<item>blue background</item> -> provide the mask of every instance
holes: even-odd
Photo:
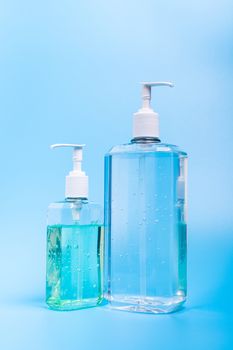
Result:
[[[0,85],[1,215],[0,272],[1,279],[0,298],[0,348],[5,350],[70,349],[193,349],[233,349],[233,307],[232,303],[233,287],[233,245],[232,234],[233,220],[232,155],[233,103],[232,94],[233,72],[233,3],[229,0],[218,2],[207,0],[165,0],[58,1],[0,0]],[[185,309],[176,314],[156,316],[116,312],[104,307],[67,313],[54,312],[46,309],[44,302],[46,209],[49,203],[64,198],[64,178],[71,167],[71,155],[69,150],[50,151],[49,144],[61,142],[86,143],[84,167],[90,178],[90,196],[93,201],[103,202],[103,155],[113,145],[127,142],[131,137],[131,116],[140,106],[140,84],[141,80],[172,80],[177,86],[173,89],[160,88],[153,92],[153,105],[160,114],[161,137],[164,142],[177,144],[189,153],[189,299]]]

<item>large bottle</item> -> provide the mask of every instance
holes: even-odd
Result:
[[[100,205],[88,202],[88,178],[81,169],[82,155],[82,149],[84,145],[70,144],[58,144],[51,147],[72,147],[74,168],[66,178],[66,191],[65,200],[50,204],[48,212],[47,241],[46,301],[49,307],[53,309],[64,310],[71,310],[95,306],[99,304],[103,298],[103,216],[102,209]]]
[[[105,296],[114,308],[138,312],[165,313],[177,310],[182,306],[186,299],[186,170],[187,154],[174,145],[161,143],[159,138],[158,115],[150,106],[151,86],[174,86],[168,82],[155,83],[145,82],[143,86],[143,107],[134,115],[133,128],[133,137],[130,143],[113,147],[105,157],[105,208],[106,250],[106,277]]]

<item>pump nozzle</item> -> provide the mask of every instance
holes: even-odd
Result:
[[[162,86],[174,87],[174,84],[170,82],[142,82],[142,94],[143,104],[143,108],[148,108],[150,107],[151,95],[151,87]]]
[[[152,109],[150,105],[151,97],[151,88],[157,86],[165,86],[172,87],[175,85],[170,82],[142,82],[142,108],[138,112],[134,114],[133,131],[133,139],[150,138],[159,140],[159,125],[158,114]]]
[[[52,149],[60,147],[72,147],[73,149],[73,170],[68,173],[70,174],[66,176],[66,187],[65,194],[66,198],[87,198],[88,196],[88,177],[82,169],[81,166],[82,165],[83,151],[84,144],[55,144],[51,145]]]

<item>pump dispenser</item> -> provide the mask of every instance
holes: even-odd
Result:
[[[164,86],[173,87],[174,85],[169,82],[142,82],[142,108],[138,112],[134,114],[133,127],[133,140],[138,141],[145,138],[152,139],[159,142],[159,115],[152,108],[150,104],[151,100],[151,88],[158,86]]]
[[[165,82],[142,82],[142,108],[133,115],[133,138],[129,143],[113,147],[105,156],[105,236],[106,242],[105,297],[110,303],[113,308],[130,311],[154,313],[166,313],[178,310],[184,303],[186,298],[186,194],[187,154],[174,145],[162,143],[159,137],[159,125],[158,114],[151,108],[151,87],[164,86],[172,87],[173,83]]]
[[[88,198],[88,177],[82,169],[83,150],[84,144],[81,145],[77,144],[55,144],[50,146],[52,149],[60,147],[72,147],[73,149],[73,170],[69,172],[69,173],[66,177],[65,197],[68,198]]]
[[[103,294],[103,215],[101,206],[88,201],[88,177],[82,169],[82,155],[84,145],[76,144],[55,144],[50,148],[69,147],[73,148],[73,168],[66,177],[65,196],[65,200],[50,204],[48,211],[47,242],[47,262],[46,285],[46,302],[50,308],[60,310],[72,310],[95,306],[102,302]]]

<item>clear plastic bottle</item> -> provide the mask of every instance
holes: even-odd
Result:
[[[186,165],[187,155],[175,146],[161,143],[156,133],[151,134],[143,129],[142,133],[149,136],[140,136],[139,132],[129,144],[113,147],[105,158],[105,203],[106,257],[107,258],[105,296],[114,308],[125,310],[141,312],[162,313],[171,312],[180,308],[186,300]]]
[[[50,204],[48,211],[47,242],[47,262],[46,285],[46,302],[50,308],[60,310],[72,310],[95,306],[102,302],[103,294],[103,213],[100,205],[88,202],[87,198],[88,190],[88,179],[84,172],[81,171],[82,150],[82,146],[76,145],[65,145],[74,147],[74,163],[81,163],[73,167],[76,168],[66,177],[66,200]],[[57,148],[64,145],[55,145]]]
[[[50,204],[48,212],[47,241],[47,267],[46,290],[46,301],[49,306],[54,309],[65,310],[70,310],[88,307],[95,306],[101,302],[103,297],[103,226],[102,209],[99,205],[90,203],[86,200],[80,199],[67,199],[64,201]]]

